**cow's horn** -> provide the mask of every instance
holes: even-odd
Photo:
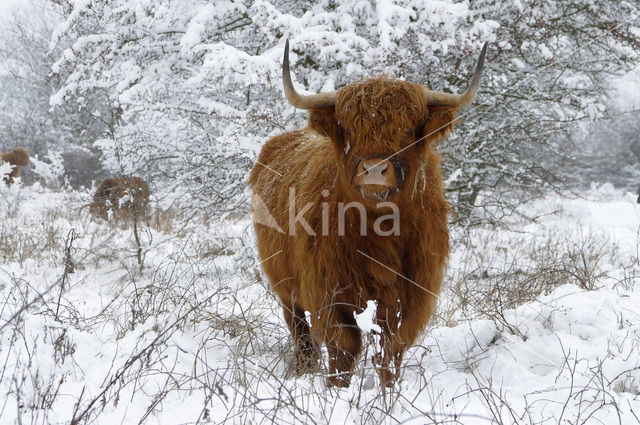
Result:
[[[475,71],[468,89],[463,94],[453,94],[430,90],[425,87],[426,104],[433,106],[450,106],[460,108],[462,108],[470,104],[475,98],[479,87],[483,69],[484,61],[488,43],[485,43],[480,54]]]
[[[297,93],[294,88],[291,80],[289,64],[289,42],[287,39],[285,46],[282,72],[285,97],[294,107],[307,110],[312,109],[320,109],[335,106],[337,95],[336,91],[305,96]]]

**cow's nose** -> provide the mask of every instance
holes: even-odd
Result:
[[[390,161],[381,159],[366,159],[368,160],[363,160],[358,164],[355,183],[361,186],[380,186],[384,188],[395,188],[397,184],[393,165]]]
[[[383,161],[385,162],[380,161],[375,163],[368,161],[363,161],[363,166],[365,175],[369,175],[380,174],[384,175],[389,165],[388,161]]]

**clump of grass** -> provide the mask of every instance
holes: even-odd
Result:
[[[603,280],[608,277],[607,265],[616,258],[618,249],[606,236],[593,233],[559,236],[554,239],[519,235],[499,246],[492,241],[490,232],[477,233],[478,239],[463,248],[464,259],[457,264],[458,268],[450,270],[450,284],[445,288],[442,305],[437,318],[438,323],[452,326],[463,320],[472,320],[478,318],[490,318],[502,322],[505,311],[535,300],[542,294],[547,294],[563,284],[574,284],[582,289],[589,290],[597,289]]]

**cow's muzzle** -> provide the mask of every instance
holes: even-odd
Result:
[[[397,190],[399,182],[395,165],[389,160],[375,158],[359,161],[353,181],[354,186],[359,189],[363,197],[384,200],[388,197],[389,194]]]

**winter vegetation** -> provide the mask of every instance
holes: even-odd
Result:
[[[358,0],[33,0],[0,3],[0,153],[26,148],[31,160],[11,185],[0,182],[0,424],[209,423],[498,424],[640,424],[640,205],[636,202],[640,173],[640,2],[607,0],[380,0],[373,2]],[[349,388],[327,387],[325,362],[318,372],[296,376],[292,339],[258,256],[247,183],[261,148],[270,137],[305,125],[307,113],[291,106],[282,96],[282,52],[288,38],[294,89],[304,94],[332,91],[365,77],[385,74],[449,93],[464,91],[483,43],[489,42],[480,92],[472,105],[458,113],[454,133],[439,145],[449,213],[451,252],[435,315],[405,357],[399,380],[388,389],[381,385],[373,358],[380,335],[373,299],[353,314],[366,337]],[[128,182],[96,199],[106,177]],[[137,176],[144,203],[127,186]],[[0,176],[9,176],[13,166],[0,160]],[[112,203],[95,213],[97,200]]]

